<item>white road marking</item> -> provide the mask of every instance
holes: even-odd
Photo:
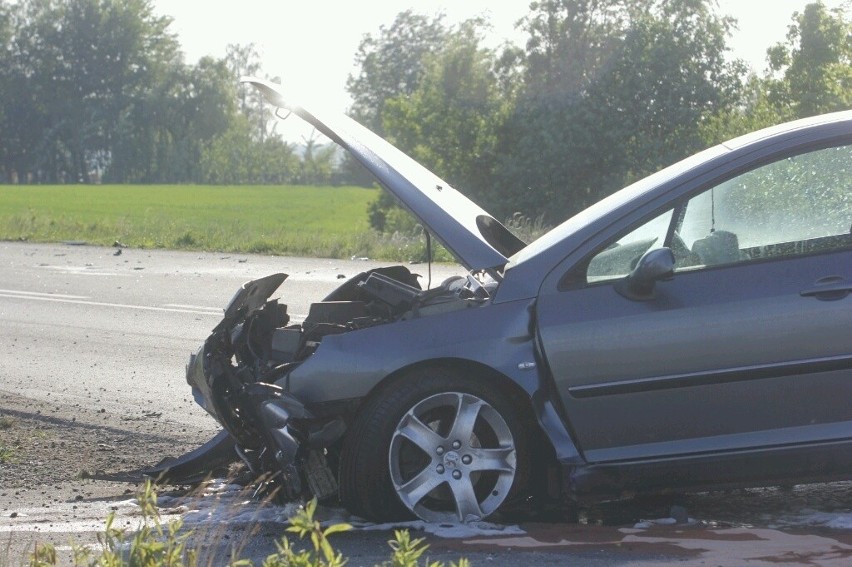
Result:
[[[101,268],[94,266],[66,266],[44,265],[38,267],[50,269],[77,275],[109,276],[125,276],[129,274],[120,274],[116,272],[108,271],[101,271]]]
[[[164,307],[171,308],[186,309],[193,310],[208,311],[212,311],[220,314],[223,312],[223,308],[219,307],[199,306],[194,305],[178,304],[164,304]]]
[[[147,306],[92,301],[76,299],[68,299],[47,294],[39,295],[33,295],[33,292],[23,292],[8,290],[0,290],[0,297],[31,300],[83,305],[107,307],[114,308],[161,312],[187,313],[205,315],[212,315],[221,316],[221,310],[214,312],[208,308],[179,308],[169,307]]]
[[[89,296],[82,296],[61,294],[37,292],[33,292],[13,290],[0,289],[0,294],[9,294],[33,296],[46,297],[50,297],[66,299],[77,299],[82,300],[89,299]]]

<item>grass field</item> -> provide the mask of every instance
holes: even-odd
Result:
[[[140,185],[15,185],[0,185],[0,239],[42,242],[81,241],[101,245],[112,245],[116,240],[130,247],[185,249],[326,257],[367,256],[377,258],[405,260],[421,253],[419,239],[381,237],[368,227],[367,205],[377,197],[379,190],[353,187]]]

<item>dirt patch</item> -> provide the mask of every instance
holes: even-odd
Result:
[[[60,482],[89,479],[100,474],[141,468],[156,464],[163,456],[179,454],[207,440],[210,434],[190,431],[183,425],[166,420],[157,412],[139,410],[139,414],[115,415],[106,411],[39,401],[4,392],[0,406],[0,462],[0,476],[3,492],[13,489],[46,486]]]
[[[14,563],[36,543],[50,542],[58,545],[91,542],[110,512],[133,517],[132,501],[139,489],[139,483],[102,480],[103,475],[136,470],[156,464],[164,455],[176,456],[207,441],[211,435],[168,420],[158,413],[139,409],[137,413],[118,415],[105,410],[35,400],[0,390],[0,536],[1,540],[0,565],[6,559]]]

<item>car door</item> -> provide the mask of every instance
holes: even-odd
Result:
[[[847,144],[784,157],[708,187],[677,202],[652,219],[613,236],[580,265],[581,277],[565,277],[559,286],[543,287],[537,306],[540,341],[567,418],[588,462],[606,462],[671,457],[852,439],[852,233],[852,151]],[[655,284],[653,296],[645,300],[627,299],[617,288],[644,252],[666,245],[673,250],[676,261],[674,277]]]

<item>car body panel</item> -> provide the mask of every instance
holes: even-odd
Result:
[[[411,366],[427,361],[454,360],[480,363],[508,376],[530,394],[539,388],[540,379],[535,370],[520,372],[517,365],[535,361],[533,337],[530,333],[530,311],[528,302],[514,302],[497,305],[482,305],[452,312],[413,319],[343,334],[326,337],[313,356],[288,375],[288,389],[296,396],[309,404],[316,400],[330,401],[364,397],[384,378]]]
[[[659,292],[655,302],[633,302],[617,294],[609,284],[542,295],[539,299],[539,325],[556,385],[587,459],[592,462],[660,457],[771,446],[852,437],[852,405],[837,394],[849,386],[852,375],[852,343],[837,329],[852,328],[852,309],[841,301],[824,301],[799,295],[822,275],[838,274],[852,283],[852,251],[766,263],[739,265],[678,274],[671,281],[658,283]],[[813,280],[791,275],[801,273],[815,274]],[[601,415],[619,416],[612,420],[600,420]]]
[[[768,451],[762,448],[659,459],[626,461],[616,463],[590,464],[565,470],[566,483],[575,499],[597,499],[603,494],[615,495],[626,492],[644,493],[733,489],[745,487],[802,484],[849,479],[849,472],[852,468],[852,441],[841,441],[779,447]]]

